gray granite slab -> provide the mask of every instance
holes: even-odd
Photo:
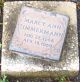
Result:
[[[2,74],[6,73],[6,74],[14,76],[21,76],[38,77],[49,77],[49,76],[53,77],[63,75],[74,76],[78,74],[79,68],[79,64],[78,47],[78,42],[77,27],[77,23],[76,8],[76,4],[72,2],[63,2],[41,1],[17,1],[13,2],[5,2],[4,6],[4,10],[3,25],[3,35],[2,42],[3,46],[2,47],[2,60],[1,58],[2,64],[1,70]],[[26,56],[24,56],[20,53],[15,53],[9,50],[9,45],[12,38],[13,33],[16,26],[18,15],[20,12],[22,6],[27,6],[37,8],[44,10],[47,10],[52,12],[56,11],[55,12],[67,15],[70,17],[69,27],[68,28],[67,33],[63,50],[61,60],[59,62],[53,61],[46,61],[42,59],[37,59],[32,57]]]

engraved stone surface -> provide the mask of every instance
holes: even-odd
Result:
[[[14,33],[13,36],[10,46],[10,50],[18,51],[20,52],[27,53],[24,55],[29,55],[34,56],[46,58],[50,59],[59,60],[63,44],[65,35],[66,34],[66,30],[68,25],[68,22],[69,18],[67,16],[56,13],[46,12],[48,11],[44,11],[37,9],[23,6],[21,10],[20,15],[18,18],[18,20],[16,28]]]
[[[2,65],[1,70],[2,74],[7,73],[5,74],[16,76],[22,76],[39,77],[47,77],[51,76],[52,77],[64,75],[73,76],[77,75],[79,70],[79,64],[78,47],[78,42],[77,27],[77,23],[76,8],[76,4],[72,2],[63,2],[47,1],[18,1],[20,2],[17,1],[13,2],[5,2],[4,7],[3,27],[3,32],[2,45],[3,43],[2,50],[2,57],[1,62]],[[27,6],[37,8],[43,10],[47,10],[52,12],[56,11],[55,12],[59,13],[64,14],[70,17],[69,25],[67,31],[66,37],[65,44],[63,48],[62,56],[60,61],[46,61],[42,59],[38,59],[28,56],[24,56],[20,53],[15,53],[9,50],[10,41],[11,41],[14,31],[15,28],[17,23],[18,16],[20,12],[20,11],[23,6]]]

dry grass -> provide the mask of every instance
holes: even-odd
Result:
[[[3,7],[4,3],[4,0],[0,0],[0,7]]]
[[[80,3],[77,3],[77,8],[80,9]]]

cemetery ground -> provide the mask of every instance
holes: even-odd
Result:
[[[50,76],[49,78],[28,78],[28,77],[26,78],[25,77],[19,77],[18,79],[17,77],[11,77],[11,76],[7,76],[5,75],[1,77],[0,82],[80,82],[80,73],[78,74],[78,76],[75,76],[75,77],[66,77],[66,75],[65,76],[57,77],[57,78],[51,78]],[[0,2],[0,57],[1,57],[1,47],[2,46],[1,43],[2,43],[2,27],[3,27],[3,22],[2,21],[3,21],[3,0],[0,0],[1,2]],[[80,27],[80,2],[75,0],[70,0],[75,2],[77,2],[77,20],[78,20],[77,27],[78,27],[78,38],[79,38],[79,41],[78,42],[79,42],[79,50],[80,50],[80,28],[79,27]],[[65,1],[69,1],[69,0],[65,0]],[[0,58],[0,62],[1,62],[1,58]],[[0,68],[1,68],[1,64],[0,64]],[[9,0],[10,1],[10,0]],[[79,51],[80,52],[80,51]],[[0,69],[1,70],[1,69]]]

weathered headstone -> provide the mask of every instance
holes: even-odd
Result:
[[[16,76],[22,76],[39,77],[46,77],[51,76],[51,77],[63,75],[73,76],[78,74],[79,68],[79,63],[78,48],[78,44],[77,27],[77,23],[76,8],[76,4],[72,2],[63,2],[47,1],[17,1],[13,2],[5,2],[4,6],[4,10],[3,25],[3,32],[2,45],[3,43],[2,50],[2,65],[1,70],[2,74],[7,73],[5,74]],[[42,59],[38,59],[33,57],[23,55],[20,53],[15,53],[9,50],[9,48],[10,42],[11,42],[15,27],[16,27],[18,16],[23,6],[27,6],[37,8],[43,10],[54,12],[60,13],[65,15],[69,16],[70,19],[69,24],[67,31],[66,37],[62,53],[61,56],[62,54],[61,60],[59,62],[55,61],[47,61]]]
[[[20,17],[19,15],[18,20],[16,28],[14,33],[13,36],[10,46],[10,50],[16,51],[24,53],[26,53],[26,55],[28,55],[40,57],[46,58],[50,59],[59,60],[63,44],[65,35],[66,33],[67,28],[69,19],[69,17],[67,17],[67,16],[56,13],[46,12],[48,11],[43,11],[38,9],[27,7],[22,7],[20,14]]]

